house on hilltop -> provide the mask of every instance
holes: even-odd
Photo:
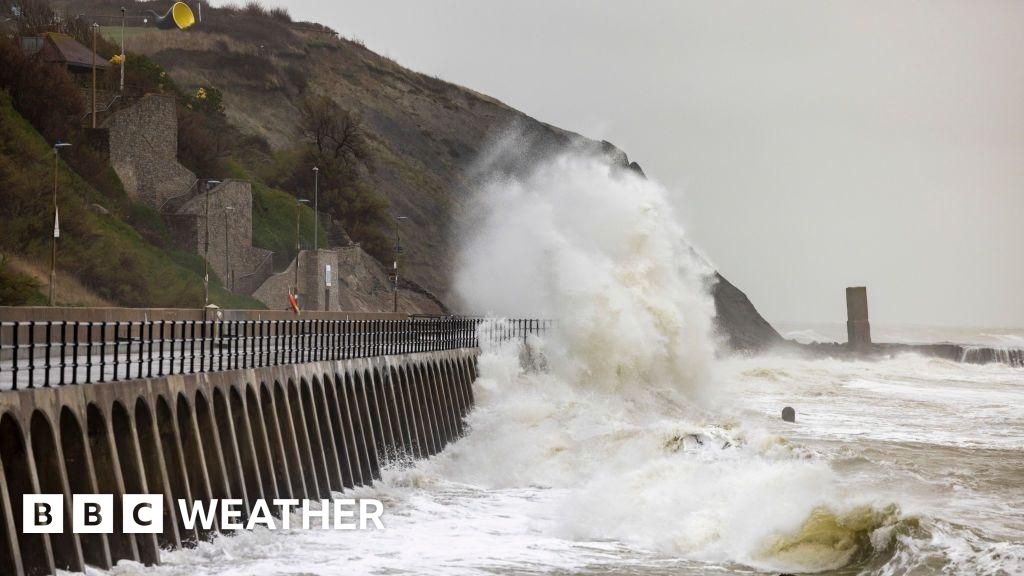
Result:
[[[38,54],[44,62],[62,65],[77,79],[84,80],[84,75],[91,75],[93,68],[93,51],[67,34],[55,32],[48,32],[41,36],[29,37],[22,37],[21,42],[22,50],[27,54]],[[112,66],[104,57],[95,56],[95,67],[98,73],[108,69]]]

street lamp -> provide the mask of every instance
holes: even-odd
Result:
[[[230,249],[228,233],[228,213],[234,210],[234,206],[224,206],[224,229],[225,251],[225,276],[224,280],[225,286],[227,286],[231,277],[230,258]],[[228,289],[233,291],[233,281]]]
[[[123,94],[124,90],[125,78],[126,53],[125,48],[125,30],[126,10],[125,6],[120,8],[121,14],[121,51],[120,74],[120,80],[119,91]]]
[[[99,28],[99,24],[95,22],[91,25],[92,35],[92,116],[91,127],[95,129],[97,126],[97,87],[96,64],[97,36]]]
[[[399,279],[398,260],[402,251],[400,240],[399,222],[408,220],[408,218],[404,216],[396,216],[395,219],[396,223],[394,227],[396,240],[395,247],[395,258],[393,262],[393,276],[394,280],[393,293],[393,313],[398,313],[398,295]]]
[[[297,199],[296,208],[296,250],[295,271],[294,294],[297,298],[299,289],[299,269],[301,252],[300,237],[300,224],[301,206],[304,204],[309,204],[309,199]]]
[[[318,251],[318,180],[319,168],[315,166],[313,168],[315,185],[314,198],[314,251]]]
[[[209,219],[210,197],[210,191],[211,187],[221,184],[221,181],[209,179],[206,181],[205,200],[205,235],[204,258],[205,262],[204,285],[204,308],[209,305],[209,259],[210,237],[210,223]]]
[[[53,146],[54,154],[53,206],[54,212],[54,224],[52,241],[49,294],[49,306],[54,306],[55,302],[56,256],[57,240],[60,234],[59,227],[59,214],[57,194],[58,188],[58,173],[59,149],[71,147],[71,143],[63,143],[58,140]]]

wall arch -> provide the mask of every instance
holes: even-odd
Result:
[[[260,406],[267,435],[271,464],[277,488],[277,493],[280,498],[293,498],[294,494],[289,476],[289,469],[284,447],[279,419],[274,408],[272,392],[266,383],[261,383],[259,394],[260,398]]]
[[[125,492],[131,494],[144,494],[149,492],[144,475],[135,427],[129,411],[120,400],[114,400],[111,411],[111,424],[117,453],[120,463]],[[156,564],[159,560],[158,553],[158,545],[154,534],[134,534],[141,562],[147,566]]]
[[[306,432],[309,443],[310,453],[313,460],[320,497],[325,498],[330,498],[330,485],[320,429],[316,412],[313,403],[309,382],[304,378],[299,381],[300,408],[303,419],[306,423]]]
[[[149,493],[161,493],[164,497],[164,508],[163,512],[164,528],[163,532],[157,535],[160,546],[166,548],[177,548],[181,546],[175,503],[168,486],[169,482],[165,481],[166,471],[163,452],[159,441],[154,419],[147,403],[140,396],[135,403],[135,420],[144,473]]]
[[[452,405],[444,389],[444,382],[438,369],[438,364],[436,359],[426,360],[426,369],[431,381],[433,382],[434,390],[437,400],[437,408],[438,418],[441,422],[441,441],[445,446],[455,439],[455,427],[452,422],[452,413],[450,409]]]
[[[341,418],[352,464],[353,482],[357,485],[369,485],[372,481],[372,475],[370,471],[369,457],[357,407],[353,391],[352,377],[348,371],[336,377],[336,388]]]
[[[412,455],[418,457],[426,457],[427,453],[424,446],[424,438],[421,428],[420,418],[414,388],[405,365],[401,364],[394,369],[397,373],[396,383],[398,383],[401,393],[406,414],[407,432],[410,439],[409,451]]]
[[[247,412],[243,397],[236,386],[229,386],[228,390],[232,421],[242,467],[243,480],[249,499],[246,506],[246,510],[251,510],[256,499],[263,498],[261,479],[256,458],[256,452],[251,431],[247,417]]]
[[[69,528],[71,524],[71,498],[59,453],[53,426],[48,416],[40,410],[34,410],[30,420],[30,434],[34,463],[38,474],[39,494],[62,494],[64,498],[64,533],[49,535],[55,567],[63,570],[80,571],[84,568],[80,545],[76,537]]]
[[[310,391],[312,395],[311,402],[316,418],[330,488],[338,492],[343,491],[344,487],[342,479],[341,470],[332,424],[327,407],[326,396],[323,387],[319,378],[314,377],[311,382]]]
[[[431,432],[433,440],[433,453],[441,452],[446,444],[443,432],[444,429],[440,414],[437,395],[428,371],[420,361],[415,364],[415,369],[420,391],[424,395],[425,405],[431,426]]]
[[[380,372],[377,367],[373,367],[372,371],[365,373],[366,381],[370,389],[369,393],[376,408],[376,414],[380,424],[380,435],[378,442],[385,462],[389,462],[395,458],[396,440],[390,414],[387,397]]]
[[[212,392],[215,420],[218,431],[228,485],[232,498],[240,499],[247,503],[249,502],[242,476],[242,469],[236,444],[235,436],[227,401],[220,388],[215,387]]]
[[[121,499],[124,493],[124,489],[117,455],[114,449],[108,424],[105,416],[97,405],[91,402],[87,407],[86,426],[89,447],[96,476],[98,493],[110,494],[114,496],[114,518],[121,518]],[[139,557],[135,539],[122,532],[120,523],[115,521],[114,532],[107,536],[112,562],[115,563],[123,559],[138,561]]]
[[[434,434],[433,421],[429,408],[429,400],[416,364],[412,363],[404,367],[409,383],[417,413],[418,425],[423,453],[426,458],[437,452],[436,441]]]
[[[395,439],[395,446],[401,458],[409,458],[413,452],[413,443],[409,436],[409,421],[406,416],[406,403],[402,397],[398,377],[398,373],[393,366],[384,365],[384,394],[387,398]]]
[[[22,495],[38,493],[34,476],[36,472],[22,428],[16,417],[9,413],[5,413],[0,418],[0,458],[5,475],[13,520],[16,526],[20,526],[23,512]],[[48,541],[43,534],[28,534],[19,529],[15,532],[24,572],[29,575],[33,576],[51,573],[54,569]]]
[[[194,400],[195,417],[203,450],[203,454],[206,465],[207,475],[210,482],[210,491],[213,498],[226,499],[231,497],[227,478],[224,466],[224,456],[221,450],[222,443],[217,426],[214,421],[213,410],[205,392],[197,389]]]
[[[65,406],[60,411],[59,428],[65,471],[71,494],[89,494],[98,493],[93,465],[86,447],[84,433],[81,423],[69,407]],[[84,562],[108,570],[112,565],[106,536],[101,534],[80,534],[80,538]]]
[[[289,380],[287,388],[288,392],[287,397],[301,461],[303,465],[304,477],[308,497],[313,498],[322,494],[317,481],[317,464],[313,458],[307,426],[302,409],[302,405],[298,388],[294,381]]]
[[[361,429],[368,456],[368,469],[372,478],[380,479],[381,457],[379,439],[379,420],[374,420],[375,410],[371,410],[369,399],[364,381],[359,372],[355,370],[352,381],[353,397],[359,417],[359,429]]]
[[[340,402],[338,401],[337,386],[337,376],[325,375],[323,388],[325,396],[326,408],[334,438],[337,460],[338,460],[344,488],[353,488],[357,482],[353,467],[359,464],[353,461],[355,458]]]
[[[284,386],[280,382],[274,381],[274,405],[281,431],[285,456],[287,460],[293,497],[301,499],[307,498],[308,494],[305,483],[305,474],[298,449],[298,442],[288,406],[287,393]]]
[[[189,496],[192,502],[210,500],[211,494],[203,457],[204,452],[200,435],[192,409],[188,399],[183,392],[179,392],[176,401],[176,420]],[[198,538],[208,539],[216,529],[216,519],[213,528],[210,532],[196,526]]]
[[[186,468],[172,409],[167,399],[162,395],[158,395],[156,401],[155,420],[160,447],[166,464],[167,478],[167,487],[177,509],[177,500],[192,501],[189,490]],[[199,537],[194,530],[186,530],[179,518],[177,527],[179,540],[183,546],[193,546]]]
[[[279,498],[279,493],[271,459],[267,430],[268,424],[263,418],[259,400],[256,394],[256,386],[246,386],[245,398],[249,425],[252,434],[260,478],[264,497],[268,499]]]

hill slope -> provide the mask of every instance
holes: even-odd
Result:
[[[271,163],[304,140],[302,101],[312,95],[326,96],[361,119],[369,158],[359,166],[359,177],[388,201],[390,214],[409,217],[400,225],[405,249],[403,264],[407,277],[451,304],[450,283],[454,249],[453,220],[468,200],[472,187],[472,166],[478,154],[513,126],[531,144],[521,163],[569,145],[585,145],[626,157],[609,144],[595,142],[536,120],[486,95],[407,69],[353,41],[340,38],[322,25],[292,22],[279,13],[276,18],[256,8],[217,9],[204,7],[204,21],[187,31],[134,30],[128,49],[143,53],[165,68],[177,84],[187,91],[206,86],[216,87],[223,95],[224,110],[230,123],[253,140],[268,144],[235,151],[252,170]],[[720,323],[735,348],[748,349],[770,345],[781,339],[736,287],[724,280],[714,288]],[[63,3],[73,13],[116,13],[122,3],[111,0],[71,0]],[[151,7],[158,10],[155,3],[128,3],[129,15]]]

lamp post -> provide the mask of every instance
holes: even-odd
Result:
[[[125,30],[126,10],[125,6],[120,8],[122,18],[121,27],[121,51],[120,74],[120,82],[119,91],[123,94],[124,90],[126,57],[125,42]]]
[[[309,204],[309,199],[297,199],[296,206],[296,254],[295,269],[294,290],[293,294],[297,297],[299,292],[299,270],[301,253],[300,234],[300,224],[301,206],[304,204]]]
[[[394,227],[396,240],[395,247],[395,258],[393,262],[393,276],[394,280],[393,291],[393,313],[398,313],[398,297],[399,277],[398,260],[402,251],[400,240],[400,232],[399,223],[408,219],[406,216],[396,216],[395,219],[396,223]]]
[[[91,128],[97,128],[97,88],[96,65],[97,34],[99,28],[99,24],[94,22],[91,27],[92,29],[92,115]]]
[[[58,185],[59,149],[70,147],[71,143],[63,143],[58,141],[53,145],[54,155],[53,204],[54,216],[54,223],[51,252],[50,282],[49,293],[49,306],[53,307],[55,303],[56,259],[57,240],[59,237],[59,214],[57,193]]]
[[[315,182],[314,191],[314,251],[318,251],[318,181],[319,167],[314,166],[313,170],[314,174],[314,184]]]
[[[228,231],[228,213],[234,210],[234,206],[224,206],[224,229],[225,251],[225,276],[224,280],[225,286],[228,286],[231,277],[230,258],[230,249]],[[232,281],[228,289],[233,291],[233,283]]]
[[[221,181],[209,179],[206,181],[205,200],[205,231],[204,254],[205,271],[204,276],[204,309],[209,305],[209,259],[210,237],[210,223],[209,219],[210,197],[210,187],[220,185]]]

